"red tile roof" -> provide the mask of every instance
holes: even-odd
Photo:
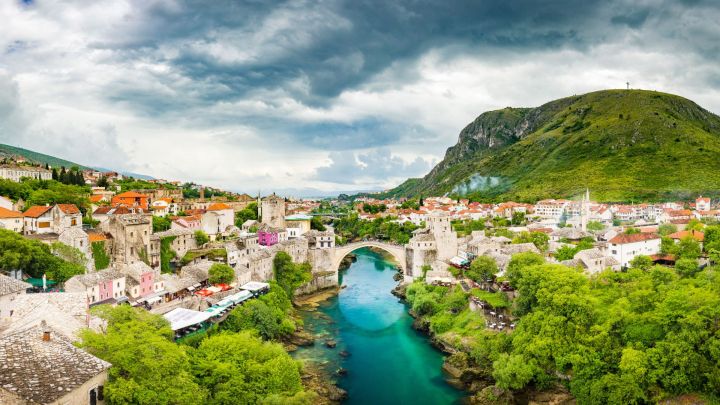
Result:
[[[222,203],[213,203],[215,204],[211,204],[207,209],[207,211],[217,211],[231,209],[231,207],[226,204]]]
[[[685,230],[686,231],[681,231],[673,233],[667,236],[673,239],[683,239],[687,237],[691,237],[700,242],[704,241],[704,233],[700,231],[694,230],[689,231]]]
[[[57,204],[58,207],[63,213],[68,214],[79,214],[80,212],[78,208],[75,204]]]
[[[121,193],[114,196],[114,197],[119,198],[148,198],[148,196],[143,194],[138,193],[133,191],[126,191],[128,192]]]
[[[94,203],[102,201],[102,200],[104,196],[102,195],[94,195],[90,196],[90,201]]]
[[[649,240],[660,239],[659,235],[652,233],[647,233],[625,234],[624,233],[616,236],[609,240],[609,243],[614,244],[622,244],[635,243]]]
[[[17,218],[23,218],[23,213],[16,211],[5,209],[7,208],[0,207],[0,219]]]
[[[26,210],[23,215],[26,217],[37,218],[43,215],[48,212],[51,208],[52,207],[46,206],[34,206]]]

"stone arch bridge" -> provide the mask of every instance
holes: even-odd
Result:
[[[405,275],[406,271],[406,259],[405,248],[404,246],[380,241],[370,240],[365,241],[355,242],[344,245],[336,246],[335,249],[333,261],[333,268],[336,272],[341,263],[342,259],[350,253],[358,249],[366,247],[372,247],[380,249],[387,252],[392,255],[399,265]]]

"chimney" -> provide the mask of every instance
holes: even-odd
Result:
[[[48,343],[51,339],[51,332],[45,320],[43,320],[40,325],[43,331],[42,340]]]

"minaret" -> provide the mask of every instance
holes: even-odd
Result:
[[[259,188],[257,196],[257,203],[258,217],[258,221],[260,221],[262,217],[262,206],[261,195],[261,191]]]

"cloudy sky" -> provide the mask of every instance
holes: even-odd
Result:
[[[555,98],[607,88],[630,86],[682,94],[718,114],[720,105],[720,1],[538,1],[534,0],[464,1],[252,1],[0,0],[0,142],[24,147],[89,165],[142,173],[165,179],[190,180],[238,191],[305,190],[359,190],[391,187],[408,177],[424,175],[455,141],[460,130],[483,111],[510,106],[536,106]]]

